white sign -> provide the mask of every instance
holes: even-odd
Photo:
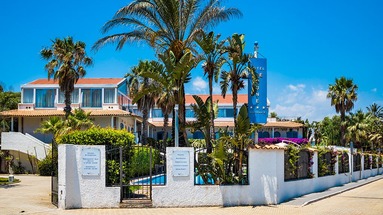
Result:
[[[189,176],[190,162],[189,151],[174,151],[173,154],[172,164],[173,170],[173,176]]]
[[[82,167],[82,175],[91,176],[95,176],[100,175],[100,156],[101,154],[100,149],[96,148],[83,148],[81,153]]]

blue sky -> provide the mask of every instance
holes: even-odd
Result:
[[[334,83],[335,78],[342,76],[353,79],[359,87],[358,98],[354,110],[368,106],[374,102],[383,106],[383,88],[381,83],[383,79],[383,12],[383,1],[377,0],[339,0],[335,1],[325,0],[318,1],[296,0],[289,1],[275,0],[262,1],[254,0],[230,0],[223,4],[238,7],[244,14],[242,18],[223,23],[213,30],[225,38],[234,33],[243,33],[247,42],[246,51],[252,53],[254,41],[259,41],[260,53],[268,59],[268,97],[271,103],[270,110],[277,112],[278,116],[293,117],[299,116],[313,120],[320,120],[324,117],[336,114],[326,96],[328,85]],[[115,51],[114,45],[107,46],[96,52],[89,50],[96,40],[103,36],[100,31],[103,24],[112,17],[115,12],[130,1],[72,0],[40,0],[36,1],[18,0],[3,0],[0,7],[0,23],[2,27],[0,35],[0,61],[1,65],[0,80],[6,87],[18,92],[22,84],[47,76],[44,66],[46,62],[40,58],[39,51],[52,43],[49,41],[57,37],[73,36],[75,40],[84,41],[87,45],[88,55],[94,59],[94,65],[87,69],[87,77],[122,77],[141,59],[154,59],[154,53],[144,44],[129,44],[121,51]],[[187,85],[187,93],[207,93],[207,83],[200,67],[193,71],[193,81]],[[221,93],[217,89],[214,93]]]

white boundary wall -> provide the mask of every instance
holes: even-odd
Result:
[[[106,208],[119,207],[120,199],[120,187],[106,187],[105,184],[105,159],[105,146],[86,146],[66,144],[60,144],[58,147],[58,188],[59,208],[63,209],[80,208]],[[100,149],[100,174],[95,176],[82,175],[82,160],[81,153],[84,148]]]
[[[383,173],[383,168],[363,170],[363,156],[361,156],[361,166],[362,170],[354,172],[351,177],[349,173],[336,174],[322,177],[318,177],[318,170],[317,163],[318,153],[314,151],[313,161],[314,163],[311,168],[314,178],[298,180],[284,182],[284,149],[249,149],[249,185],[229,185],[225,186],[211,185],[194,185],[194,152],[193,148],[167,148],[167,182],[166,186],[153,187],[153,207],[181,207],[204,206],[226,206],[249,205],[265,205],[276,204],[310,193],[322,191],[335,186],[339,186],[357,180],[374,176]],[[189,151],[189,176],[185,177],[173,176],[172,158],[177,151]],[[338,162],[335,165],[335,171],[338,172]]]

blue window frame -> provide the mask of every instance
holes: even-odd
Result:
[[[74,89],[74,90],[71,94],[71,103],[79,103],[79,89]],[[65,96],[64,92],[60,91],[59,92],[59,96],[58,103],[64,103],[65,101]]]
[[[102,97],[101,93],[101,89],[82,89],[82,107],[102,107],[102,100],[101,102]]]
[[[55,106],[56,89],[36,89],[36,99],[35,104],[36,108],[54,108]]]
[[[23,89],[23,103],[33,103],[33,89]]]
[[[234,116],[234,109],[232,108],[219,108],[218,113],[218,118],[230,118]]]
[[[152,112],[152,118],[162,118],[163,117],[163,113],[161,109],[153,109]]]
[[[115,103],[115,89],[113,88],[105,88],[104,91],[104,103]]]

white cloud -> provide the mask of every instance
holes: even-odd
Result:
[[[201,92],[205,92],[206,91],[208,87],[208,83],[204,80],[203,81],[202,77],[199,76],[197,77],[193,80],[192,85],[195,91],[201,93]]]
[[[280,117],[291,118],[302,117],[302,119],[308,119],[311,121],[317,121],[321,120],[326,116],[330,116],[334,114],[334,108],[330,105],[330,101],[327,97],[327,90],[312,88],[307,90],[304,84],[293,85],[289,84],[282,88],[279,94],[275,96],[277,104],[273,105],[273,100],[271,103],[270,112],[276,112]]]

